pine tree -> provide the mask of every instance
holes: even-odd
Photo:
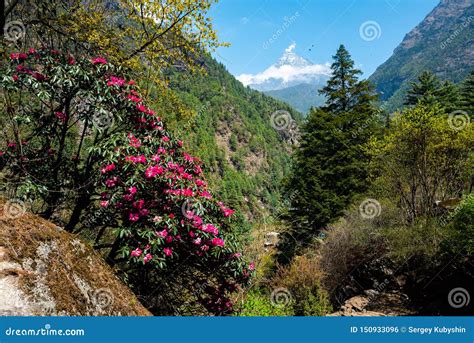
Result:
[[[374,98],[373,91],[368,81],[358,81],[358,77],[362,72],[354,67],[354,62],[351,58],[349,52],[345,49],[344,45],[340,45],[335,56],[333,56],[334,61],[331,66],[332,72],[332,77],[328,80],[327,85],[318,92],[326,96],[326,105],[323,109],[333,113],[338,113],[350,110],[365,110],[369,108]]]
[[[448,80],[443,82],[437,93],[436,100],[441,107],[448,113],[459,109],[460,95],[459,89],[457,85],[452,82]]]
[[[474,69],[462,83],[460,89],[460,98],[459,105],[460,109],[468,113],[471,118],[474,116]]]
[[[290,200],[290,207],[284,217],[291,226],[290,230],[284,235],[280,245],[280,262],[287,262],[318,234],[326,225],[341,215],[356,194],[365,190],[367,186],[367,157],[362,148],[369,138],[376,121],[377,110],[372,104],[376,99],[371,86],[367,81],[359,81],[357,77],[361,72],[354,68],[354,63],[346,49],[341,45],[336,54],[332,65],[333,75],[321,92],[326,95],[327,101],[324,107],[311,110],[307,121],[303,128],[299,147],[293,157],[292,172],[285,185],[286,198]]]
[[[441,83],[437,77],[430,71],[423,71],[418,77],[417,81],[410,83],[410,88],[407,93],[405,101],[405,105],[416,105],[420,101],[425,104],[433,104],[438,96],[439,91],[441,87]]]

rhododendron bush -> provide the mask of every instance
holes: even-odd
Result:
[[[72,209],[66,222],[71,226],[71,217],[77,217],[71,228],[80,227],[81,222],[98,213],[112,217],[112,221],[95,232],[95,243],[108,241],[107,260],[119,267],[125,279],[149,308],[156,313],[200,313],[189,309],[204,308],[213,314],[227,314],[232,312],[231,294],[249,280],[254,265],[247,265],[239,251],[237,221],[233,210],[217,199],[208,188],[199,159],[189,154],[183,146],[165,127],[159,114],[147,105],[134,81],[126,79],[121,71],[115,68],[103,57],[88,59],[76,58],[56,51],[31,49],[28,53],[11,54],[11,64],[3,71],[2,84],[7,91],[7,106],[14,129],[8,131],[12,138],[2,149],[2,167],[13,175],[40,187],[39,196],[47,206],[45,213],[49,216],[68,199],[63,195],[64,189],[74,191]],[[99,121],[104,113],[106,120]]]

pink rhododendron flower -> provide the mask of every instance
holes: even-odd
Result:
[[[195,194],[194,193],[191,189],[188,188],[186,189],[181,190],[181,194],[184,196],[191,197]]]
[[[146,105],[141,104],[137,104],[137,110],[143,113],[151,115],[155,113],[150,109],[145,106]]]
[[[157,230],[156,234],[159,238],[160,237],[164,238],[167,237],[168,233],[169,232],[165,229],[163,230],[158,232]]]
[[[163,174],[164,170],[163,167],[159,166],[152,166],[148,168],[147,169],[145,172],[145,176],[148,178],[152,178],[156,176],[157,175]]]
[[[121,78],[114,76],[110,76],[108,83],[107,81],[107,86],[118,86],[120,87],[124,85],[125,84],[125,80]]]
[[[141,98],[135,95],[131,94],[127,95],[127,98],[131,101],[137,103],[141,102],[142,100]]]
[[[203,180],[197,179],[195,182],[195,184],[199,187],[206,186],[206,184]]]
[[[135,222],[139,220],[139,214],[135,213],[130,213],[129,215],[129,219],[131,222]]]
[[[189,180],[191,180],[193,176],[190,174],[185,172],[181,174],[181,178]]]
[[[226,208],[222,208],[223,212],[225,217],[228,217],[232,215],[235,211],[231,209]]]
[[[143,155],[141,155],[137,157],[136,162],[139,163],[146,164],[147,162],[146,157]]]
[[[252,271],[255,269],[255,265],[253,261],[252,263],[249,264],[249,270]]]
[[[142,252],[143,251],[139,248],[134,249],[136,250],[131,251],[131,256],[133,257],[137,257],[141,256]]]
[[[137,187],[133,186],[132,186],[128,188],[128,192],[132,195],[136,194],[137,192]]]
[[[115,187],[118,181],[118,178],[116,177],[111,178],[113,179],[109,179],[105,181],[106,186],[110,188]]]
[[[199,248],[203,251],[208,251],[209,250],[209,246],[208,245],[204,245]]]
[[[201,238],[198,238],[196,239],[192,242],[196,245],[200,245],[202,241]]]
[[[203,191],[199,193],[200,196],[207,199],[212,199],[212,195],[207,191]]]
[[[165,136],[163,136],[162,139],[163,142],[168,142],[170,140],[169,137]]]
[[[101,169],[101,173],[104,174],[115,169],[115,165],[116,164],[112,163],[105,166],[105,167]]]
[[[172,249],[170,248],[164,248],[163,250],[166,256],[171,256],[172,254]]]
[[[100,205],[103,207],[107,207],[109,203],[109,201],[105,200],[104,200],[100,202]]]
[[[197,215],[196,214],[193,218],[193,226],[198,227],[200,227],[201,226],[203,222],[201,217]]]
[[[129,144],[131,147],[138,148],[142,145],[141,144],[140,140],[136,138],[133,134],[129,133],[128,136],[130,144],[129,142]]]
[[[216,238],[212,239],[212,245],[215,246],[223,247],[224,245],[224,240],[220,238]]]
[[[23,53],[12,53],[11,52],[10,57],[12,60],[18,59],[16,60],[22,61],[26,60],[28,58],[27,54]]]
[[[211,224],[207,224],[203,226],[202,231],[214,234],[215,235],[219,234],[218,233],[218,229],[213,225]]]
[[[99,57],[101,56],[91,59],[92,64],[96,65],[97,64],[107,64],[107,60],[103,57]]]
[[[134,203],[133,206],[134,208],[139,209],[143,208],[143,207],[145,203],[146,202],[142,199],[140,199]]]
[[[146,263],[152,260],[153,256],[149,253],[148,252],[145,256],[143,261],[145,262],[143,263]]]

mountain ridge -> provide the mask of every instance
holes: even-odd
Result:
[[[369,78],[375,85],[388,110],[394,110],[401,107],[404,97],[409,86],[409,82],[415,80],[420,73],[425,70],[432,70],[440,79],[456,82],[462,81],[468,74],[473,67],[474,55],[474,36],[472,28],[474,24],[474,4],[472,0],[442,0],[417,26],[407,33],[400,44],[395,48],[391,57],[377,68]]]

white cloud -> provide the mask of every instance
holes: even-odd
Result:
[[[287,46],[289,47],[285,49],[285,52],[288,53],[292,52],[296,47],[296,43],[293,43],[289,46]]]
[[[332,73],[329,64],[315,64],[301,67],[297,66],[284,65],[280,67],[272,66],[260,73],[254,74],[241,74],[236,78],[246,86],[252,84],[261,84],[271,79],[275,79],[280,80],[284,83],[292,83],[298,81],[302,83],[308,82],[316,76],[328,76]]]
[[[262,72],[255,74],[241,74],[236,78],[246,86],[252,84],[262,84],[271,79],[276,79],[281,81],[284,83],[293,83],[297,82],[306,83],[319,76],[328,76],[331,74],[330,63],[324,64],[316,64],[304,66],[299,66],[283,65],[278,67],[274,65],[271,66]]]
[[[255,74],[241,74],[236,78],[245,85],[262,85],[268,81],[280,83],[280,86],[284,86],[289,84],[308,83],[315,79],[326,77],[331,75],[330,63],[322,64],[312,64],[299,56],[292,51],[296,48],[296,43],[293,43],[288,46],[279,61],[262,72]]]

